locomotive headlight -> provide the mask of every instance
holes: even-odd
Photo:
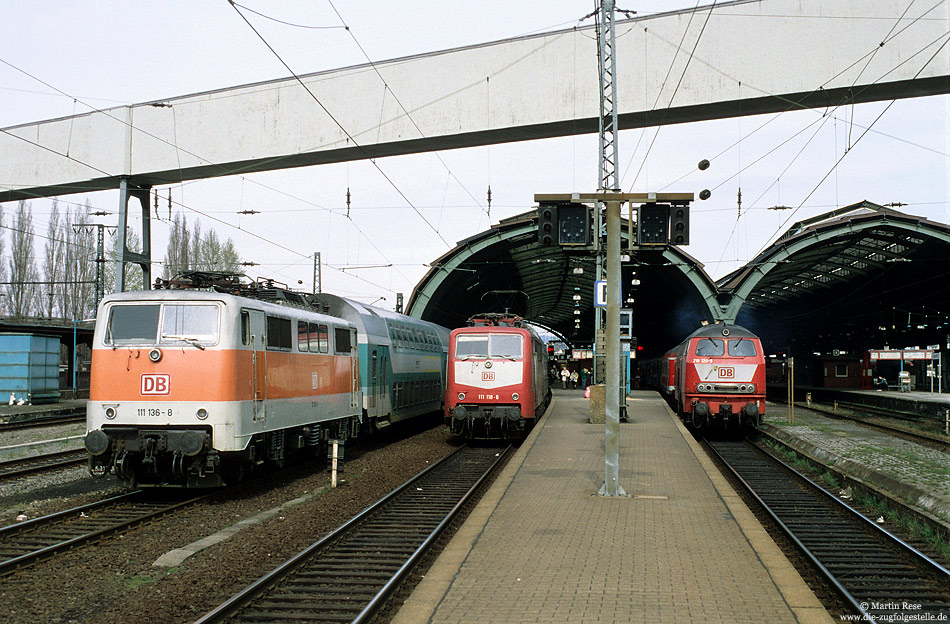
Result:
[[[465,400],[465,396],[466,396],[464,392],[459,392],[457,396],[458,400],[461,401]]]
[[[156,363],[160,361],[162,357],[162,351],[157,348],[152,348],[148,354],[149,359],[154,363]]]
[[[519,400],[520,396],[518,393],[512,393],[512,400],[516,401]]]
[[[196,413],[196,415],[199,420],[203,420],[207,419],[208,415],[208,411],[204,408],[199,408]]]
[[[105,410],[105,415],[107,419],[113,419],[116,417],[117,413],[115,408],[113,407],[107,407]]]

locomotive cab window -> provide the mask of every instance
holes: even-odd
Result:
[[[700,356],[724,356],[724,347],[723,340],[710,338],[702,338],[697,342],[695,355]]]
[[[160,310],[160,305],[122,305],[115,306],[111,309],[105,342],[114,345],[145,344],[155,344]]]
[[[456,358],[463,360],[473,358],[488,358],[488,335],[480,334],[467,334],[465,335],[458,335],[456,341]]]
[[[755,356],[757,354],[754,342],[747,338],[741,338],[737,339],[732,339],[728,341],[728,351],[730,356],[741,357]]]
[[[209,344],[217,341],[218,325],[218,307],[213,305],[177,304],[164,304],[163,309],[163,316],[161,338],[161,342],[166,344],[184,342]]]
[[[514,359],[522,359],[522,340],[520,335],[516,334],[495,334],[490,337],[490,349],[491,357]]]

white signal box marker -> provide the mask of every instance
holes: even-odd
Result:
[[[606,280],[600,280],[595,282],[594,303],[594,307],[606,307],[607,303],[607,284]]]

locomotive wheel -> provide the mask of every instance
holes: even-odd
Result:
[[[133,480],[133,477],[130,464],[131,464],[128,453],[124,452],[116,458],[115,465],[115,473],[120,479],[128,481]]]

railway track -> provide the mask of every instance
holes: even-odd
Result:
[[[41,416],[0,423],[0,433],[19,430],[49,426],[85,422],[86,412],[84,408],[70,412],[48,416]]]
[[[25,458],[0,462],[0,482],[33,473],[48,471],[85,463],[89,457],[85,449],[77,449],[33,456]]]
[[[366,622],[382,606],[410,569],[480,486],[509,450],[463,447],[427,469],[330,534],[200,619],[197,623],[281,621],[336,622]]]
[[[929,614],[950,615],[950,572],[889,533],[821,488],[793,469],[745,441],[732,442],[712,441],[707,444],[824,577],[855,614],[868,618],[861,621],[874,622],[925,620]]]
[[[97,502],[0,528],[0,576],[8,575],[21,568],[51,557],[60,552],[92,543],[117,532],[160,517],[209,496],[205,494],[185,500],[156,500],[154,492],[147,494],[141,491],[135,491]]]

